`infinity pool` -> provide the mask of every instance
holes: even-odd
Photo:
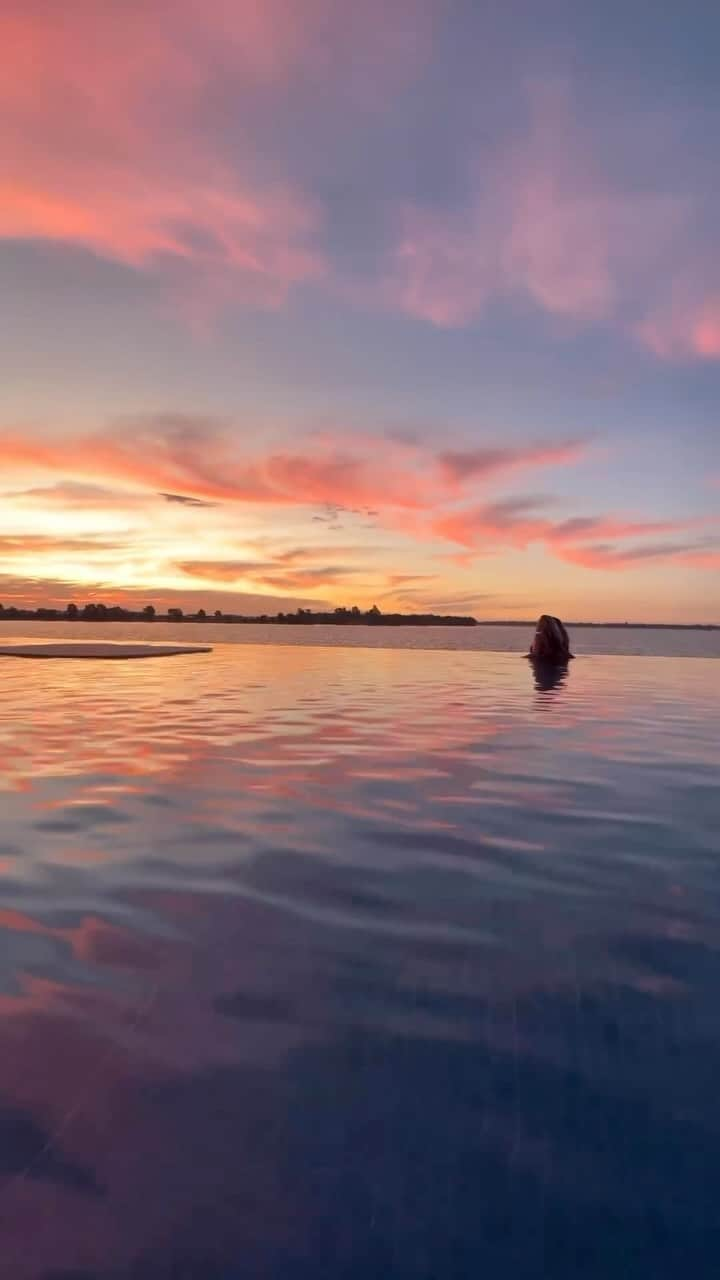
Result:
[[[715,1277],[720,1273],[720,667],[715,659],[580,657],[560,682],[541,682],[516,654],[218,645],[211,655],[145,663],[0,663],[0,1274],[12,1280],[185,1279],[212,1280],[475,1280]]]

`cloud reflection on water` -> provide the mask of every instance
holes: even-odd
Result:
[[[630,1275],[661,1274],[667,1258],[690,1258],[698,1275],[710,1274],[705,1228],[720,1164],[720,1115],[713,1081],[720,1066],[717,984],[718,698],[709,662],[585,659],[551,702],[536,695],[517,656],[227,647],[206,658],[144,668],[61,664],[3,670],[0,1069],[0,1211],[5,1255],[19,1280],[71,1273],[92,1277],[219,1276],[316,1275],[330,1256],[337,1275],[450,1276],[610,1276],[630,1257]]]

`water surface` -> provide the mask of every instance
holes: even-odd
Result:
[[[514,654],[220,645],[212,655],[145,664],[1,662],[0,781],[0,1235],[4,1273],[16,1280],[315,1277],[503,1278],[718,1276],[720,1155],[719,850],[720,685],[715,659],[581,658],[558,680],[547,680]]]
[[[155,642],[183,644],[258,644],[378,648],[526,653],[533,635],[533,627],[513,625],[480,625],[473,627],[434,626],[407,626],[395,627],[366,625],[228,624],[208,620],[204,622],[163,623],[89,623],[0,621],[0,642],[13,643],[20,639],[53,639],[63,643],[72,640]],[[694,629],[592,626],[571,629],[572,650],[577,654],[640,655],[663,657],[720,657],[720,629]]]

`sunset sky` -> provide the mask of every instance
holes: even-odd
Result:
[[[331,603],[514,618],[550,610],[566,618],[720,622],[720,5],[714,0],[603,0],[88,0],[2,0],[0,27],[0,603],[62,605],[89,600],[254,611]]]

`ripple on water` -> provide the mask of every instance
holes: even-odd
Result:
[[[577,660],[563,684],[539,690],[526,664],[506,655],[222,645],[211,656],[105,670],[95,682],[69,663],[3,669],[0,878],[0,1195],[4,1258],[17,1280],[58,1277],[313,1277],[386,1275],[399,1279],[634,1277],[717,1274],[714,1191],[720,1175],[719,853],[720,690],[714,662],[605,658]]]

